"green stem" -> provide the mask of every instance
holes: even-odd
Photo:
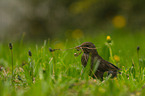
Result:
[[[137,51],[138,62],[139,68],[140,74],[141,72],[141,67],[139,59],[139,51]]]
[[[110,58],[114,65],[115,64],[116,64],[114,59],[113,58],[112,49],[110,44],[108,43],[107,43],[109,50],[110,54]]]
[[[13,72],[13,51],[11,49],[11,56],[12,68],[12,86],[13,84],[14,75]]]
[[[56,65],[54,53],[52,51],[53,63],[53,76],[55,77]]]
[[[33,83],[33,76],[34,78],[33,73],[33,68],[32,57],[30,57],[31,61],[30,60],[31,66],[31,71],[32,81]]]

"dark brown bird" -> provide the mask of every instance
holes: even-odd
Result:
[[[120,70],[118,67],[107,61],[106,61],[100,56],[99,55],[94,44],[90,42],[85,42],[83,43],[79,46],[76,47],[77,50],[82,49],[83,53],[82,57],[81,58],[81,62],[84,67],[86,67],[87,64],[90,57],[91,66],[89,67],[91,68],[90,72],[94,78],[95,77],[96,77],[102,80],[103,80],[103,76],[104,72],[107,72],[107,70],[109,74],[112,74],[112,78],[113,77],[117,76],[117,70]]]

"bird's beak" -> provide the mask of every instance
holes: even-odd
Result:
[[[77,50],[78,52],[81,48],[81,45],[75,47]]]

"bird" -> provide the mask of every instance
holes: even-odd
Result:
[[[81,58],[81,62],[84,68],[85,67],[86,67],[88,63],[89,60],[90,62],[90,73],[93,78],[97,78],[101,80],[101,81],[103,80],[103,76],[104,72],[108,72],[108,74],[112,74],[112,77],[116,77],[117,75],[118,70],[122,70],[113,64],[103,59],[98,53],[95,46],[92,42],[85,42],[80,45],[75,47],[78,51],[81,49],[82,49],[83,54]]]

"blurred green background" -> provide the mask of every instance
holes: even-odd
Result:
[[[70,38],[75,38],[73,39],[84,37],[89,35],[92,36],[99,33],[104,32],[108,34],[109,34],[115,30],[119,31],[117,30],[128,32],[128,30],[131,32],[135,32],[144,31],[145,21],[145,5],[144,7],[145,1],[143,0],[12,0],[0,0],[0,41],[2,42],[8,40],[18,40],[22,38],[24,35],[26,40],[35,40],[39,41],[50,38],[59,38],[63,39]]]
[[[144,96],[145,92],[145,49],[145,38],[144,40],[145,32],[145,0],[0,0],[0,96],[31,96],[35,95],[46,96],[50,95],[51,96],[87,96],[97,96]],[[78,53],[75,49],[69,50],[64,49],[73,48],[87,41],[93,42],[95,44],[99,54],[106,60],[112,63],[121,68],[121,73],[118,77],[113,79],[105,77],[103,83],[96,79],[92,79],[86,74],[82,75],[81,56],[74,57],[74,53]],[[33,69],[34,74],[35,82],[32,82],[32,78],[30,74],[30,65],[33,64],[34,70]],[[57,51],[53,53],[49,52],[49,47],[54,48],[59,48],[63,51]],[[14,69],[14,81],[15,87],[11,86],[11,78],[13,68]],[[8,45],[11,42],[13,45],[13,51],[9,50]],[[111,38],[111,42],[108,48],[107,37]],[[32,57],[28,56],[29,49],[32,53]],[[10,61],[14,61],[14,68],[11,67],[13,63]],[[13,53],[13,58],[11,55],[12,51]]]

